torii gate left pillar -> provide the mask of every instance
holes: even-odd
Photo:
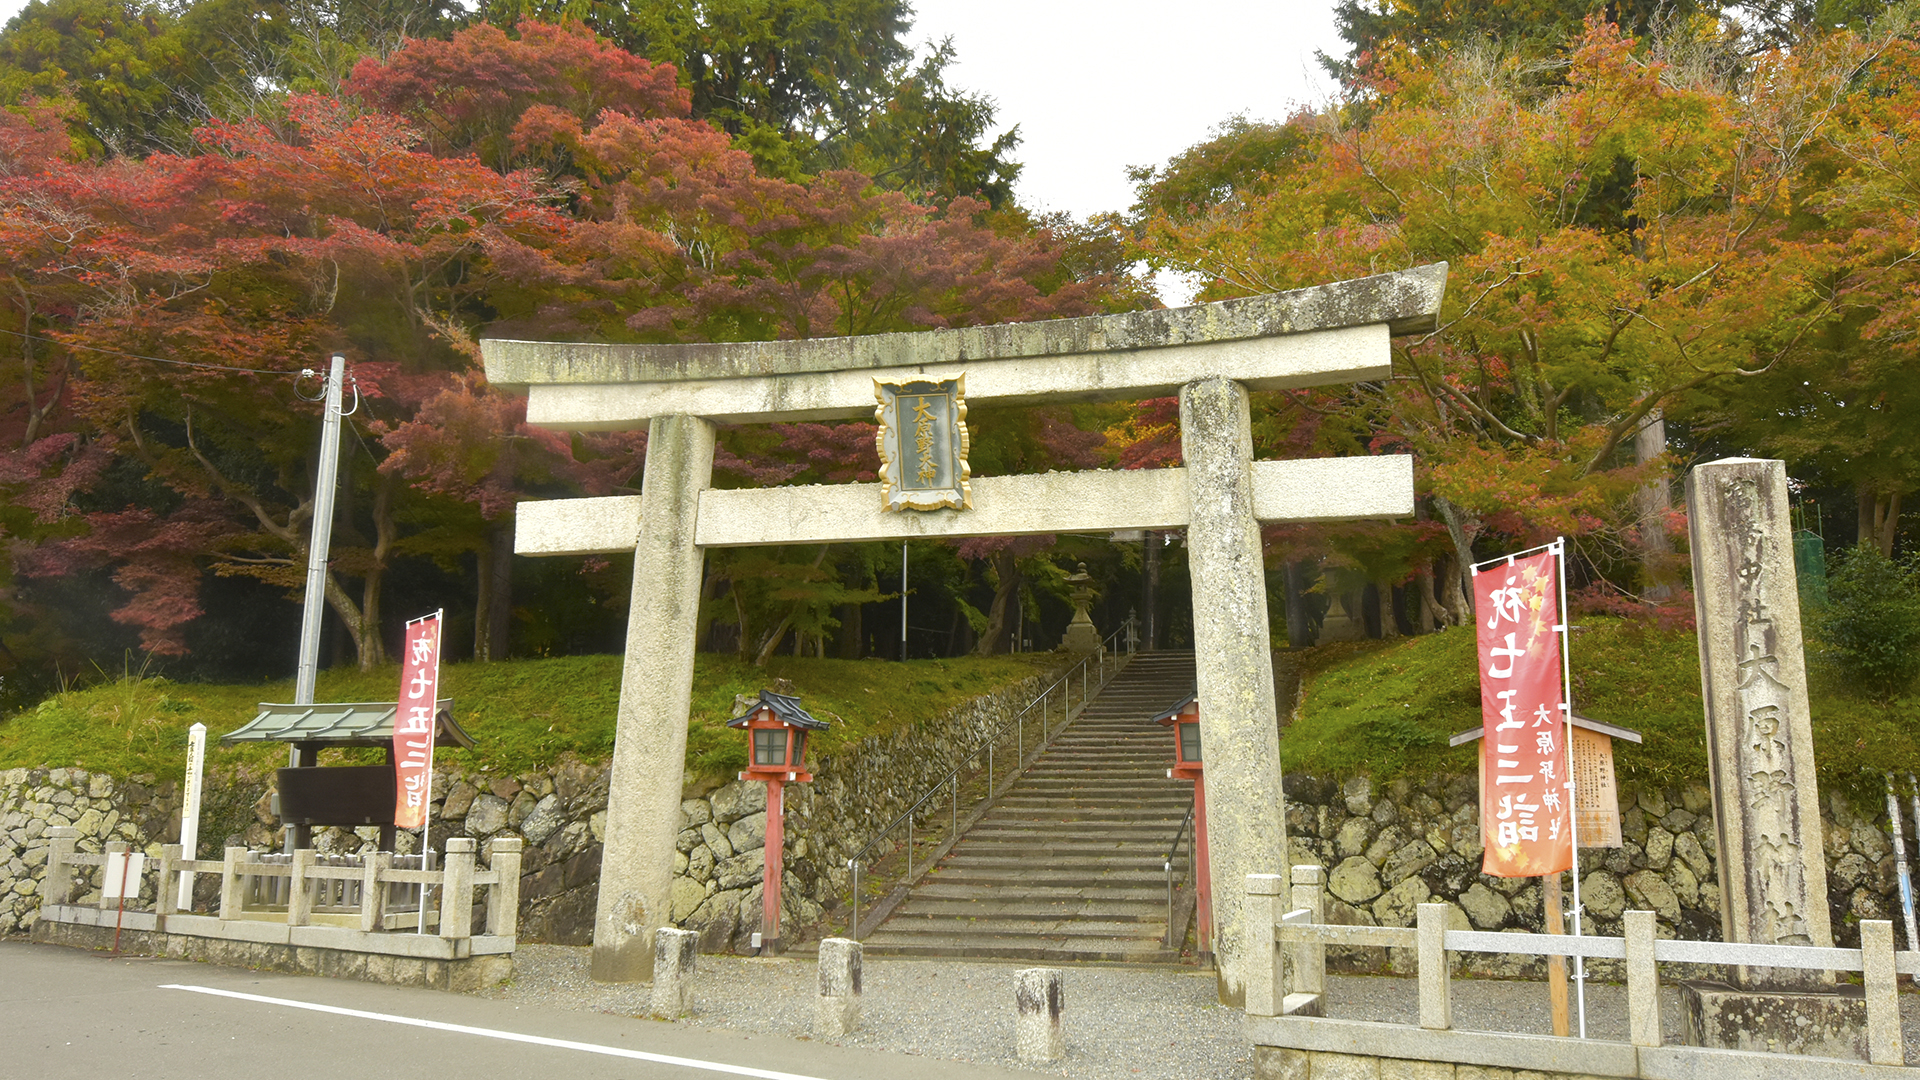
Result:
[[[1412,513],[1412,465],[1406,457],[1253,461],[1247,392],[1385,377],[1390,371],[1390,336],[1435,325],[1447,271],[1442,264],[1377,277],[1178,310],[859,338],[713,345],[627,346],[482,341],[490,382],[530,387],[529,421],[574,430],[649,427],[649,448],[641,496],[521,504],[515,543],[521,555],[635,551],[635,574],[591,970],[603,982],[650,978],[653,930],[667,924],[704,548],[1141,529],[1186,529],[1194,589],[1198,687],[1211,799],[1208,824],[1221,1000],[1244,999],[1244,958],[1264,928],[1245,925],[1239,900],[1247,873],[1278,873],[1287,858],[1259,524],[1394,517]],[[871,417],[874,379],[946,379],[965,373],[971,400],[1014,405],[1179,396],[1186,468],[974,478],[974,509],[885,514],[878,484],[731,490],[709,488],[715,424]]]
[[[709,486],[715,442],[714,424],[685,414],[655,417],[650,421],[634,563],[635,567],[613,758],[591,966],[592,978],[605,982],[649,980],[653,972],[653,930],[668,924],[673,861],[671,857],[681,822],[681,799],[704,556],[695,539],[699,496]]]

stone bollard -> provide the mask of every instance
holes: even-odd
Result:
[[[858,941],[845,938],[827,938],[820,941],[818,953],[818,984],[815,1019],[815,1038],[827,1038],[844,1036],[858,1029],[860,1019],[862,947]]]
[[[657,1018],[676,1019],[691,1012],[692,998],[692,980],[697,954],[698,933],[664,926],[655,932],[655,956],[650,1003],[651,1012]]]
[[[1016,1038],[1018,1058],[1023,1062],[1042,1063],[1057,1061],[1064,1056],[1062,972],[1058,969],[1032,968],[1016,971]]]

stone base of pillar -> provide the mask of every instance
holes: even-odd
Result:
[[[1350,598],[1346,596],[1335,596],[1323,620],[1315,644],[1326,644],[1338,642],[1366,640],[1368,636],[1365,628],[1364,619],[1349,613],[1359,611],[1361,599],[1359,594],[1353,594]]]
[[[1090,621],[1084,622],[1076,620],[1069,625],[1063,639],[1062,647],[1070,653],[1076,655],[1090,654],[1099,651],[1103,645],[1099,631]]]
[[[1867,1017],[1863,992],[1859,987],[1842,987],[1834,992],[1772,992],[1740,990],[1725,983],[1702,981],[1680,983],[1685,1044],[1707,1048],[1767,1052],[1868,1060]]]

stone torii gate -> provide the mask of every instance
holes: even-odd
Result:
[[[623,982],[651,977],[653,930],[667,923],[705,548],[714,547],[1145,529],[1187,530],[1203,737],[1207,755],[1213,896],[1237,897],[1247,873],[1280,873],[1286,850],[1260,523],[1382,519],[1413,513],[1412,459],[1404,456],[1253,461],[1247,392],[1388,377],[1391,336],[1432,329],[1444,294],[1447,266],[1435,266],[1191,308],[865,337],[728,344],[620,345],[487,340],[480,343],[490,383],[528,388],[531,423],[569,430],[649,429],[641,495],[523,503],[518,512],[516,552],[527,555],[635,552],[634,575],[592,955],[593,978]],[[947,379],[963,374],[974,403],[1027,404],[1179,396],[1184,468],[972,478],[973,508],[885,513],[879,483],[720,490],[709,488],[716,424],[872,417],[876,379]],[[1242,999],[1245,946],[1238,903],[1215,912],[1222,1000]]]

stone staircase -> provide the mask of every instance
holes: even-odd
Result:
[[[1164,853],[1192,803],[1192,783],[1166,778],[1173,759],[1172,735],[1148,719],[1189,695],[1195,683],[1193,653],[1139,653],[1084,709],[866,940],[865,949],[879,955],[990,957],[1062,962],[1113,961],[1179,963],[1179,951],[1164,946],[1168,922]]]

